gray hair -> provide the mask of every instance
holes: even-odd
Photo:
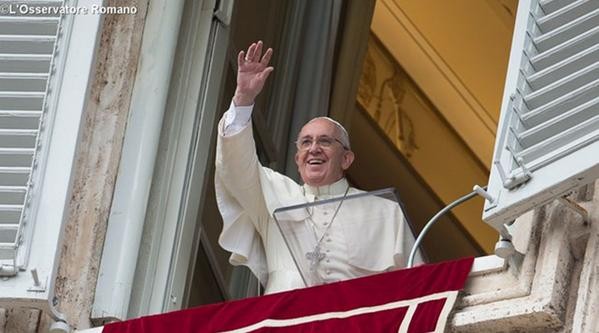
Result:
[[[343,147],[347,149],[347,150],[351,150],[350,142],[348,133],[344,127],[337,121],[329,117],[323,116],[319,117],[317,117],[312,119],[306,123],[306,125],[314,121],[322,119],[326,120],[334,124],[339,134],[339,141],[342,143]]]

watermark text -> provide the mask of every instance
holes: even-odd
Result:
[[[138,9],[134,6],[105,6],[96,4],[71,6],[66,5],[58,6],[39,5],[24,3],[0,3],[0,15],[39,16],[77,15],[133,15],[137,13]]]

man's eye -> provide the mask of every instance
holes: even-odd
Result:
[[[320,146],[325,147],[330,147],[333,143],[333,139],[326,137],[322,138],[320,138],[319,141]]]
[[[305,140],[301,140],[300,143],[301,147],[310,147],[312,144],[312,140],[308,139],[303,139]]]

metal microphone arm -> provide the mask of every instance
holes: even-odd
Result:
[[[420,245],[424,237],[428,231],[437,221],[440,217],[449,211],[453,208],[470,199],[480,194],[480,190],[477,190],[476,186],[474,191],[456,200],[445,207],[441,210],[428,221],[418,236],[412,248],[408,259],[407,268],[412,268],[414,259],[416,252]],[[486,186],[482,189],[486,190]]]

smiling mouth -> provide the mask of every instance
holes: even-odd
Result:
[[[311,159],[307,161],[307,164],[312,165],[320,165],[324,163],[325,161],[321,159]]]

